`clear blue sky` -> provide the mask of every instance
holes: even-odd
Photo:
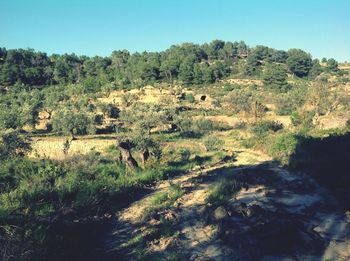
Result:
[[[333,57],[341,61],[350,60],[350,0],[94,0],[0,0],[0,46],[8,48],[31,48],[49,53],[70,53],[108,56],[113,50],[126,49],[132,51],[157,51],[167,49],[170,45],[186,42],[202,43],[217,39],[229,41],[243,40],[250,46],[261,44],[280,49],[288,49],[294,47],[301,48],[309,52],[316,58]]]

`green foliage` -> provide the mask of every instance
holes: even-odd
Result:
[[[293,125],[293,126],[297,126],[301,124],[302,122],[302,121],[301,117],[297,111],[293,111],[291,114],[290,119],[291,117],[291,121]]]
[[[269,132],[276,132],[282,129],[283,129],[283,125],[281,123],[274,121],[263,121],[253,125],[251,130],[255,135],[260,136],[260,137]]]
[[[223,87],[223,91],[228,92],[232,91],[238,87],[237,85],[231,84],[224,84]]]
[[[270,140],[270,144],[268,148],[268,151],[270,155],[279,160],[282,164],[287,165],[289,162],[291,155],[293,155],[298,144],[298,140],[296,136],[294,134],[286,133],[282,133],[274,137]]]
[[[71,239],[66,237],[67,227],[63,226],[58,230],[47,229],[47,221],[54,218],[58,222],[50,225],[67,224],[67,226],[73,226],[75,220],[83,218],[92,217],[97,215],[102,216],[113,211],[127,200],[131,198],[139,188],[162,178],[164,173],[160,169],[142,170],[128,174],[122,164],[114,162],[108,159],[104,159],[94,153],[89,155],[72,157],[61,163],[54,162],[49,160],[31,160],[24,158],[7,158],[0,166],[0,241],[3,247],[6,241],[6,248],[0,248],[0,255],[7,260],[11,258],[16,259],[27,255],[30,260],[49,259],[58,255],[63,258],[67,253],[60,252],[66,241]],[[167,196],[170,200],[174,200],[181,195],[181,190],[174,185]],[[90,225],[90,233],[84,235],[93,236],[93,225]],[[76,240],[87,240],[76,235]],[[52,243],[56,247],[48,249]],[[65,214],[68,209],[70,214]]]
[[[280,65],[270,64],[266,69],[263,76],[263,80],[265,85],[273,89],[278,91],[283,92],[287,91],[290,87],[288,83],[287,82],[287,73],[284,67]]]
[[[70,110],[62,109],[54,115],[52,121],[53,129],[56,131],[61,132],[67,135],[72,135],[73,138],[76,134],[80,135],[89,134],[93,134],[95,131],[93,124],[94,120],[90,115],[81,111],[74,110]]]
[[[191,153],[188,149],[181,149],[180,152],[181,161],[186,162],[190,159]]]
[[[99,106],[102,112],[106,117],[113,118],[115,119],[119,117],[120,111],[120,110],[116,105],[108,103],[109,104],[104,103],[100,103]]]
[[[212,136],[207,136],[203,141],[204,146],[208,149],[206,150],[213,151],[218,150],[224,145],[224,141],[216,137]]]
[[[292,89],[287,93],[279,94],[276,98],[276,105],[277,109],[276,113],[279,115],[289,115],[294,111],[295,111],[304,105],[308,96],[308,90],[307,86],[303,85],[299,86]]]
[[[323,72],[323,68],[322,68],[318,59],[314,59],[312,63],[312,67],[309,72],[309,76],[311,79],[315,79],[318,76]]]
[[[206,200],[207,202],[208,203],[214,206],[218,206],[227,204],[228,200],[229,200],[234,197],[237,192],[242,188],[242,183],[232,177],[228,178],[224,178],[216,183],[211,189],[208,196]]]
[[[332,72],[338,72],[339,70],[338,66],[338,62],[335,59],[331,58],[332,59],[328,59],[327,62],[327,69]]]
[[[309,72],[312,67],[312,62],[311,55],[299,49],[290,49],[288,52],[288,57],[286,61],[286,63],[290,71],[295,75],[299,77],[303,77],[307,76]]]
[[[0,135],[0,161],[15,156],[22,156],[26,154],[31,149],[29,141],[25,136],[21,135],[18,131],[8,130],[7,131],[1,132]]]
[[[157,82],[171,82],[178,81],[186,85],[209,83],[213,83],[233,73],[242,73],[248,76],[259,76],[265,63],[287,63],[291,72],[299,77],[307,76],[313,64],[310,55],[299,49],[292,49],[287,52],[259,45],[254,48],[250,48],[243,42],[226,42],[219,40],[215,40],[210,43],[206,43],[202,45],[187,43],[180,45],[173,45],[168,49],[162,52],[147,52],[130,54],[127,50],[115,51],[108,57],[96,57],[78,56],[74,54],[54,55],[48,56],[47,54],[29,49],[23,49],[7,50],[1,47],[0,80],[0,86],[14,86],[19,83],[25,86],[44,86],[58,84],[79,84],[80,92],[89,93],[105,90],[108,97],[111,90],[127,85],[140,86]],[[330,71],[335,71],[337,66],[331,58],[327,62]],[[309,75],[313,77],[318,74],[319,68],[315,67]],[[245,68],[240,68],[240,60],[246,59]]]
[[[191,93],[186,93],[185,98],[185,100],[191,103],[194,103],[195,99],[194,95]]]
[[[181,197],[184,193],[185,192],[181,189],[181,185],[179,184],[171,184],[169,188],[170,189],[165,192],[162,192],[158,194],[157,194],[152,198],[151,203],[153,205],[157,208],[158,208],[163,204],[170,205],[175,202],[175,200]]]

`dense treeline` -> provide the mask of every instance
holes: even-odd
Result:
[[[130,54],[127,50],[115,51],[108,57],[96,57],[78,56],[74,54],[53,55],[49,56],[45,53],[37,52],[32,49],[20,49],[8,50],[0,47],[0,86],[5,87],[14,85],[39,86],[60,84],[83,83],[88,91],[98,91],[105,83],[112,83],[117,86],[134,85],[139,85],[156,82],[178,82],[182,84],[194,84],[213,83],[224,77],[234,74],[240,74],[246,76],[257,76],[261,74],[261,67],[265,64],[276,63],[281,65],[285,64],[288,71],[298,77],[315,77],[323,71],[318,60],[312,60],[311,55],[299,49],[293,49],[286,51],[277,50],[263,46],[249,47],[243,42],[226,42],[219,40],[215,40],[208,44],[199,45],[190,43],[179,45],[174,45],[162,52],[147,52]],[[325,61],[331,70],[337,70],[337,63],[333,58]]]

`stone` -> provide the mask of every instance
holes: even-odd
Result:
[[[223,206],[220,206],[216,208],[214,212],[214,219],[217,220],[221,220],[225,219],[228,215],[227,211],[226,210]]]

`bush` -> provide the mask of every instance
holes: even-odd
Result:
[[[293,126],[297,126],[301,124],[302,122],[302,121],[301,117],[297,111],[293,111],[295,112],[292,112],[290,117],[291,119],[291,123],[292,121]]]
[[[225,85],[224,83],[223,90],[225,92],[229,92],[234,90],[235,89],[239,88],[239,86],[235,84],[231,84],[227,83]]]
[[[300,86],[295,88],[294,88],[289,92],[285,94],[280,94],[276,100],[276,105],[277,109],[276,113],[279,115],[289,115],[294,111],[295,111],[304,105],[305,102],[308,95],[307,94],[308,90],[306,86]]]
[[[254,124],[252,127],[252,131],[255,135],[260,136],[261,136],[271,131],[272,132],[276,132],[282,129],[283,129],[283,125],[281,123],[274,121],[265,121]]]
[[[180,152],[181,161],[185,162],[188,161],[191,155],[191,152],[187,149],[181,149]]]
[[[203,133],[207,133],[213,131],[222,131],[230,129],[230,126],[229,126],[225,124],[216,122],[211,120],[205,119],[198,119],[200,120],[196,120],[193,125],[196,130]]]
[[[207,136],[203,141],[203,143],[207,149],[207,150],[212,151],[218,150],[219,149],[224,145],[224,141],[216,137],[212,136]]]
[[[290,158],[293,154],[295,151],[298,144],[298,140],[296,136],[293,134],[287,133],[283,133],[271,139],[268,146],[268,150],[269,154],[278,160],[284,165],[288,165]]]
[[[191,103],[193,103],[195,100],[195,98],[193,94],[191,93],[186,93],[185,98],[185,100]]]

